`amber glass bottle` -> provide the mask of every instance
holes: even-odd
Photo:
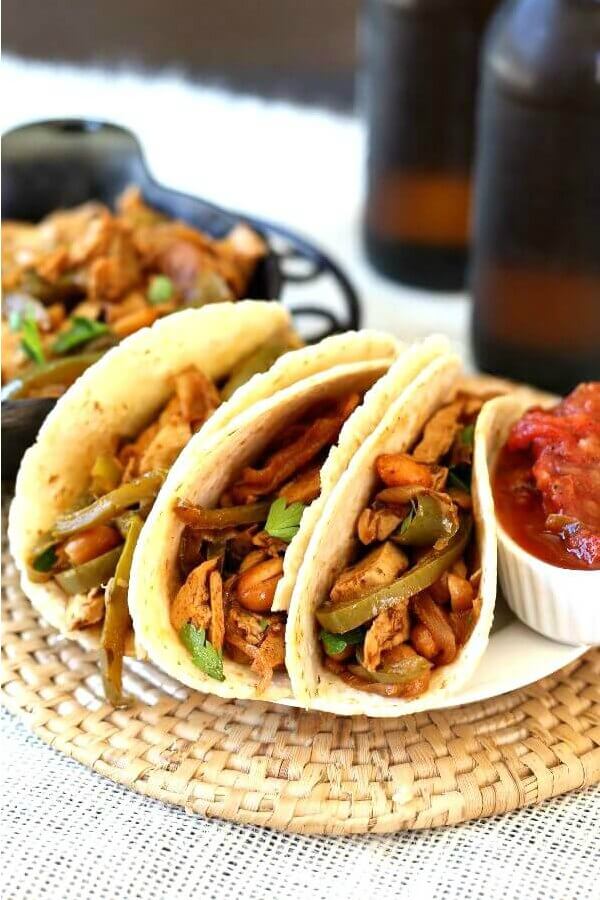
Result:
[[[524,380],[549,389],[567,392],[579,381],[600,378],[600,2],[596,0],[518,0],[500,13],[492,25],[486,47],[479,117],[474,241],[470,281],[474,299],[472,334],[476,361],[482,369]]]
[[[475,108],[480,46],[484,27],[497,0],[366,0],[361,33],[363,58],[362,100],[368,125],[368,180],[364,232],[368,258],[379,271],[408,284],[449,291],[463,287],[468,246]]]

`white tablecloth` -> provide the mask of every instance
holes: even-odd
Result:
[[[0,717],[3,759],[2,816],[4,893],[5,898],[139,898],[150,900],[191,895],[219,898],[362,898],[537,898],[541,900],[598,897],[598,819],[600,792],[591,790],[506,816],[435,832],[333,839],[297,837],[187,816],[184,812],[135,795],[48,749],[5,711]],[[4,60],[0,125],[3,130],[33,119],[68,116],[101,117],[127,125],[141,137],[153,173],[164,183],[212,199],[222,205],[284,222],[313,237],[346,266],[366,301],[366,322],[410,339],[433,330],[445,331],[465,351],[468,305],[465,296],[432,296],[399,287],[374,275],[361,255],[359,235],[364,143],[361,125],[352,117],[232,96],[187,85],[175,75],[147,79],[133,74],[89,72],[27,64],[10,58]]]

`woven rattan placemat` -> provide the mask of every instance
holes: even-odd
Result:
[[[595,649],[556,674],[510,694],[459,708],[394,719],[342,718],[249,701],[229,701],[189,691],[146,663],[129,663],[125,687],[138,701],[129,709],[115,710],[102,700],[97,655],[61,637],[41,620],[21,591],[13,563],[5,550],[2,562],[3,588],[2,692],[5,705],[22,716],[37,735],[57,749],[98,772],[141,793],[182,806],[191,812],[298,832],[345,834],[447,825],[513,810],[600,781],[600,649]]]

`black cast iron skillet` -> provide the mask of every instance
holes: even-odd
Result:
[[[319,330],[304,336],[309,340],[317,340],[330,334],[360,327],[360,307],[355,289],[337,264],[309,241],[276,224],[222,209],[208,202],[165,187],[157,183],[148,172],[139,141],[126,129],[107,122],[73,119],[32,123],[8,132],[2,139],[2,217],[36,222],[55,209],[72,207],[90,200],[99,200],[112,207],[118,195],[130,184],[138,185],[149,203],[172,217],[181,219],[217,238],[223,236],[238,222],[245,221],[266,238],[270,251],[257,267],[247,292],[248,297],[278,301],[286,284],[315,281],[322,276],[330,276],[335,283],[339,297],[333,309],[318,305],[291,308],[297,326],[302,334],[302,316],[321,323]],[[43,420],[55,403],[53,399],[36,398],[2,401],[2,478],[14,477],[24,450],[33,442]]]

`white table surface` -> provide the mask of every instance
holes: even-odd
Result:
[[[600,791],[594,789],[501,817],[431,832],[329,839],[288,836],[245,826],[201,819],[124,790],[46,747],[5,710],[0,716],[2,757],[3,898],[167,898],[191,895],[219,898],[355,897],[438,898],[598,898],[598,820]],[[105,118],[128,126],[140,136],[153,174],[165,184],[212,199],[222,205],[283,222],[311,236],[345,265],[366,301],[366,325],[386,328],[407,340],[439,329],[467,353],[468,302],[463,295],[431,295],[400,287],[374,275],[361,254],[359,232],[365,135],[358,120],[324,111],[237,97],[188,85],[175,74],[151,78],[125,72],[86,71],[33,64],[7,57],[2,64],[1,131],[33,119],[70,116]]]

